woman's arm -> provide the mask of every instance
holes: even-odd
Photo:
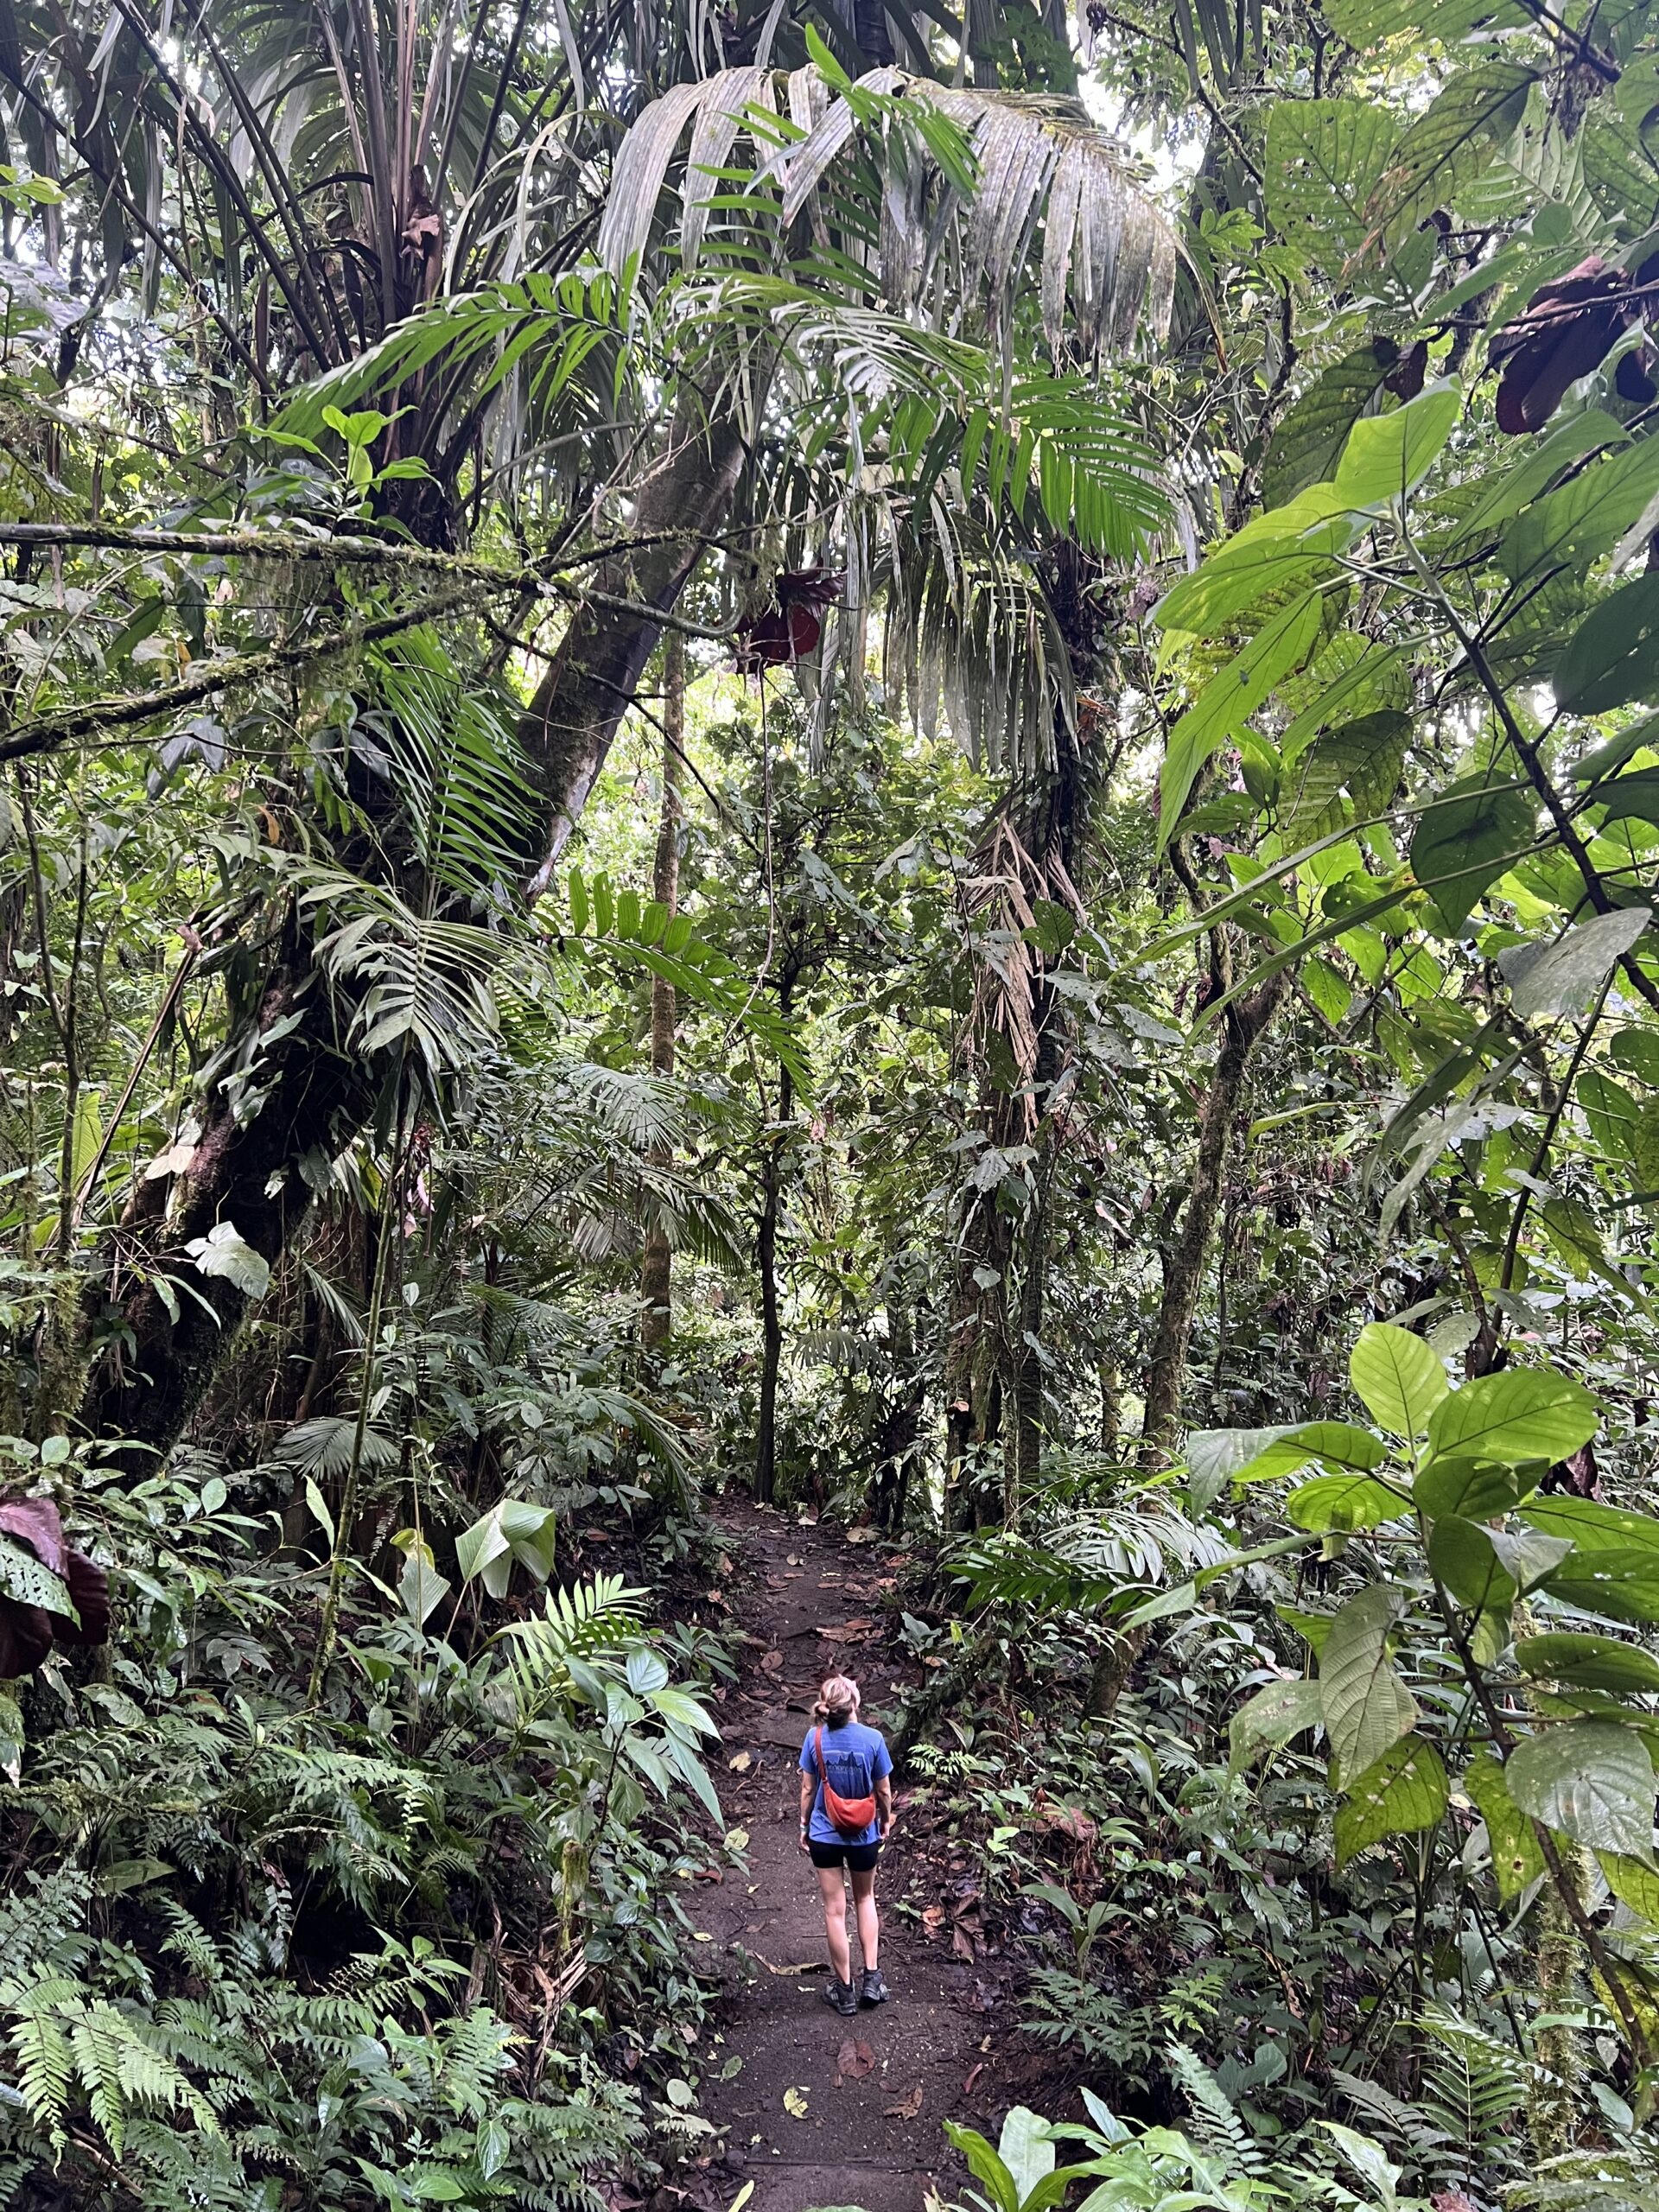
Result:
[[[880,1838],[885,1840],[893,1827],[894,1817],[891,1777],[882,1777],[875,1783],[874,1789]]]
[[[800,1777],[800,1824],[799,1847],[804,1853],[808,1848],[808,1823],[817,1792],[817,1779],[811,1773],[803,1770]]]

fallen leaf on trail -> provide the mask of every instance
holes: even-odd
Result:
[[[966,2095],[971,2094],[975,2084],[984,2069],[984,2063],[982,2059],[975,2064],[965,2078],[963,2084],[963,2094]]]
[[[818,1961],[815,1961],[781,1966],[774,1965],[758,1952],[752,1955],[763,1967],[774,1975],[788,1977],[811,1974],[822,1970]]]
[[[717,1589],[709,1589],[704,1593],[706,1600],[723,1609],[728,1608],[728,1600],[722,1592]]]
[[[934,1904],[924,1909],[921,1918],[925,1933],[930,1941],[935,1936],[942,1925],[945,1916],[944,1905]]]
[[[808,2092],[803,2088],[792,2088],[784,2093],[783,2102],[785,2111],[798,2120],[805,2118],[808,2109]]]
[[[800,1555],[791,1554],[786,1555],[786,1564],[791,1567],[798,1567],[802,1563]]]
[[[728,1767],[730,1770],[740,1773],[747,1773],[754,1764],[748,1751],[741,1751],[728,1761]]]
[[[884,2109],[884,2116],[913,2120],[921,2113],[923,2101],[923,2085],[918,2081],[905,2098]]]
[[[817,1587],[825,1590],[842,1586],[843,1577],[838,1573],[824,1575],[819,1580]]]
[[[733,1565],[728,1554],[721,1553],[717,1559],[717,1571],[723,1574],[730,1574],[733,1570]]]
[[[836,2082],[844,2079],[861,2079],[872,2070],[874,2063],[874,2056],[870,2045],[861,2039],[848,2037],[842,2044],[838,2051]]]
[[[611,1541],[610,1534],[603,1529],[588,1529],[582,1531],[582,1541],[598,1543],[606,1543]]]
[[[767,1589],[780,1590],[785,1586],[785,1577],[780,1573],[777,1575],[768,1575],[766,1579]]]
[[[724,1839],[727,1847],[736,1853],[747,1849],[750,1840],[749,1832],[740,1825],[732,1828],[726,1833]]]
[[[1090,1844],[1098,1835],[1098,1827],[1095,1820],[1079,1808],[1047,1802],[1039,1808],[1043,1824],[1065,1834],[1081,1844]]]
[[[955,1955],[971,1964],[976,1955],[975,1948],[971,1936],[962,1927],[957,1926],[952,1931],[952,1949]]]
[[[874,1625],[870,1619],[860,1617],[841,1624],[821,1626],[817,1632],[824,1642],[843,1643],[861,1641]]]
[[[845,1533],[847,1542],[853,1544],[862,1544],[870,1542],[875,1540],[876,1532],[868,1527],[849,1528]]]
[[[775,1675],[781,1674],[785,1662],[785,1656],[781,1650],[774,1650],[765,1652],[761,1660],[762,1669],[769,1674]]]

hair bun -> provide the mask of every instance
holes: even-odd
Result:
[[[838,1726],[851,1719],[861,1704],[861,1694],[855,1680],[843,1675],[835,1675],[823,1681],[819,1695],[812,1708],[815,1721]]]

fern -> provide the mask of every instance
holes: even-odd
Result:
[[[1228,2178],[1242,2180],[1265,2175],[1270,2164],[1210,2069],[1186,2044],[1173,2040],[1166,2048],[1170,2069],[1188,2100],[1192,2131],[1201,2148],[1217,2161]]]
[[[1510,2186],[1504,2199],[1511,2212],[1650,2212],[1659,2199],[1659,2148],[1637,2137],[1607,2148],[1573,2152],[1544,2163],[1532,2178]]]
[[[501,1632],[518,1727],[524,1728],[571,1686],[572,1669],[626,1646],[639,1637],[644,1592],[626,1586],[620,1576],[601,1575],[571,1590],[549,1590],[541,1619],[512,1624]]]
[[[1432,2041],[1426,2056],[1419,2103],[1431,2124],[1467,2151],[1467,2158],[1456,2170],[1465,2174],[1478,2166],[1503,2163],[1509,2124],[1525,2102],[1539,2069],[1510,2044],[1443,2006],[1430,2005],[1419,2023]]]

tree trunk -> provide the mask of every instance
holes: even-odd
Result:
[[[677,911],[677,893],[681,757],[684,737],[685,657],[683,636],[671,631],[664,640],[664,737],[662,751],[662,797],[653,880],[653,895],[672,918]],[[645,1230],[641,1271],[641,1341],[647,1356],[658,1352],[671,1333],[671,1253],[666,1231],[658,1217],[652,1219]],[[653,1076],[667,1079],[675,1072],[676,1004],[673,983],[654,975],[652,986],[651,1065]],[[664,1168],[671,1163],[671,1154],[666,1147],[652,1150],[652,1163]]]
[[[1140,1458],[1144,1466],[1153,1465],[1173,1446],[1178,1428],[1186,1357],[1219,1207],[1226,1162],[1252,1057],[1289,988],[1289,970],[1283,969],[1226,1010],[1212,1080],[1200,1111],[1198,1146],[1189,1193],[1175,1243],[1166,1262],[1164,1288],[1148,1366]]]
[[[1143,1467],[1154,1467],[1175,1443],[1188,1347],[1220,1201],[1226,1162],[1255,1049],[1288,992],[1291,974],[1285,969],[1226,1010],[1214,1074],[1200,1114],[1198,1141],[1189,1194],[1173,1250],[1169,1255],[1149,1366],[1139,1459]],[[1096,1657],[1088,1694],[1088,1711],[1097,1719],[1110,1719],[1148,1639],[1150,1626],[1111,1633]],[[1229,973],[1225,950],[1214,951],[1213,981],[1224,989]]]
[[[90,1332],[107,1346],[94,1358],[82,1397],[79,1419],[92,1436],[129,1438],[147,1447],[144,1465],[176,1440],[212,1378],[250,1300],[228,1276],[200,1276],[186,1247],[225,1221],[273,1268],[310,1208],[305,1170],[329,1164],[367,1122],[388,1074],[344,1042],[345,1025],[312,965],[308,941],[292,920],[249,1016],[226,1058],[254,1073],[239,1117],[219,1091],[198,1103],[204,1129],[190,1166],[179,1178],[143,1185],[110,1243],[107,1270],[89,1287],[85,1311]],[[677,421],[666,453],[638,489],[630,530],[637,549],[603,563],[594,580],[602,603],[580,605],[518,732],[543,809],[532,897],[543,891],[592,787],[663,626],[648,613],[602,601],[625,599],[670,612],[699,556],[726,519],[749,447],[745,429],[730,412],[706,426],[686,411]],[[758,418],[767,378],[757,374],[751,420]],[[168,1275],[188,1287],[175,1294]]]
[[[226,1222],[272,1270],[309,1210],[313,1194],[305,1173],[333,1160],[372,1112],[378,1086],[377,1072],[342,1043],[333,1005],[296,921],[291,923],[235,1063],[260,1102],[247,1120],[238,1120],[235,1101],[219,1090],[188,1166],[176,1177],[141,1182],[113,1238],[110,1273],[90,1284],[84,1312],[105,1347],[92,1363],[81,1400],[80,1420],[92,1435],[149,1446],[140,1463],[146,1470],[177,1438],[220,1362],[250,1300],[233,1280],[200,1273],[188,1247]]]
[[[1051,1196],[1061,1140],[1060,1126],[1052,1115],[1042,1136],[1027,1241],[1027,1270],[1018,1306],[1018,1331],[1008,1350],[1012,1366],[1013,1448],[1006,1463],[1003,1523],[1010,1531],[1018,1526],[1021,1497],[1034,1491],[1039,1481],[1044,1428],[1045,1373],[1040,1345],[1044,1322]]]
[[[763,1171],[763,1199],[758,1240],[758,1257],[762,1302],[763,1344],[753,1492],[757,1503],[771,1503],[776,1491],[776,1408],[783,1339],[778,1292],[777,1240],[785,1153],[793,1109],[793,1084],[787,1068],[779,1068],[779,1123],[769,1141]],[[783,1013],[787,1020],[788,1005],[786,994],[783,995]]]
[[[915,1370],[915,1333],[911,1306],[899,1294],[887,1306],[889,1352],[893,1370],[893,1392],[885,1413],[880,1433],[880,1458],[869,1495],[870,1515],[878,1526],[896,1532],[903,1524],[906,1510],[908,1484],[920,1435],[924,1389]]]
[[[671,611],[697,559],[725,523],[749,448],[749,435],[731,411],[706,424],[689,404],[677,419],[667,449],[638,488],[628,531],[632,549],[600,564],[594,577],[596,594],[634,603],[627,607],[584,601],[578,605],[556,655],[519,726],[519,737],[545,808],[544,854],[531,887],[533,896],[543,892],[599,774],[662,628],[636,605]],[[758,418],[768,377],[757,374],[753,412]]]

